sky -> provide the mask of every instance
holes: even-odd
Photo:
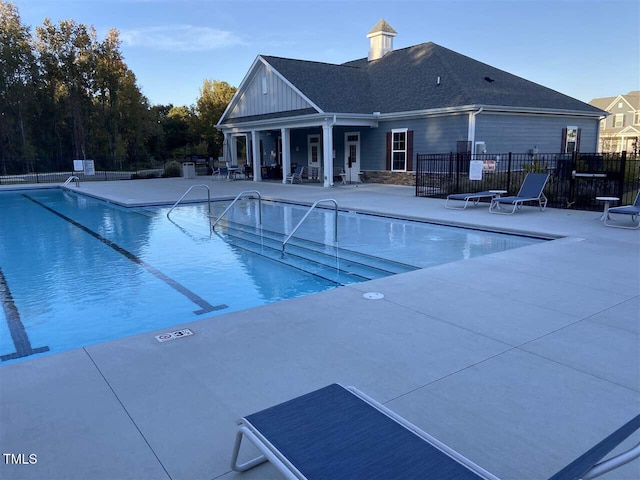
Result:
[[[117,28],[122,42],[121,50],[127,65],[134,73],[142,92],[152,104],[195,105],[205,79],[223,81],[238,87],[258,54],[338,64],[368,56],[369,43],[366,35],[382,17],[396,30],[394,50],[430,41],[487,64],[586,102],[595,98],[616,96],[640,89],[640,0],[630,0],[313,0],[11,0],[18,8],[22,23],[34,29],[47,17],[54,23],[68,19],[94,26],[101,41],[110,28]]]

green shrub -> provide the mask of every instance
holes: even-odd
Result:
[[[164,172],[163,177],[181,177],[182,175],[182,169],[181,164],[175,161],[173,161],[166,164]]]

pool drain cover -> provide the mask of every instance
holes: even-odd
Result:
[[[367,299],[376,300],[384,298],[384,296],[382,293],[376,292],[368,292],[363,294],[363,297]]]
[[[170,332],[155,336],[156,340],[159,342],[163,342],[180,338],[181,338],[195,334],[189,329],[181,329],[181,330]]]

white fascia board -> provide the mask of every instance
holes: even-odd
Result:
[[[640,130],[634,126],[630,125],[625,127],[625,128],[618,132],[618,135],[626,135],[630,134],[632,135],[636,135],[640,134]]]
[[[256,130],[271,130],[284,128],[297,129],[295,128],[316,127],[329,123],[333,125],[348,126],[361,126],[374,128],[378,126],[378,118],[371,114],[354,114],[352,115],[320,113],[289,117],[284,117],[234,123],[229,121],[218,129],[230,133],[235,133]]]
[[[482,113],[525,114],[533,114],[538,115],[543,114],[547,115],[578,116],[594,117],[600,119],[604,115],[596,112],[591,112],[568,110],[561,110],[541,108],[519,107],[500,106],[490,105],[465,105],[467,106],[451,107],[403,112],[384,113],[377,116],[381,120],[387,121],[399,119],[419,118],[476,112],[482,109]]]
[[[600,119],[606,116],[607,112],[589,112],[581,110],[570,110],[546,108],[524,107],[498,106],[492,105],[476,105],[475,108],[483,108],[483,113],[487,112],[498,113],[511,113],[532,114],[555,115],[553,116],[591,117]]]
[[[257,56],[251,65],[232,98],[215,126],[217,127],[223,122],[226,117],[227,113],[234,107],[237,102],[240,95],[246,83],[248,83],[249,79],[252,78],[255,73],[256,66],[259,62],[260,56]]]
[[[235,105],[243,92],[244,87],[253,77],[257,69],[257,65],[261,63],[271,69],[275,75],[299,95],[315,109],[320,113],[325,113],[318,106],[307,97],[294,85],[290,82],[260,55],[258,55],[252,64],[247,73],[241,82],[230,102],[215,126],[218,128],[225,119],[227,114]]]
[[[326,113],[305,95],[293,84],[275,69],[275,67],[267,62],[263,57],[259,56],[259,59],[264,65],[269,67],[278,78],[279,78],[307,102],[315,109],[320,113]]]

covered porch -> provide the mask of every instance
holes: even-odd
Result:
[[[256,183],[265,180],[278,180],[285,184],[297,167],[304,167],[303,178],[320,183],[325,187],[331,187],[335,184],[358,183],[362,172],[361,142],[366,131],[378,127],[378,115],[343,115],[312,114],[289,118],[272,118],[228,124],[221,128],[224,135],[224,158],[220,161],[243,168]]]

